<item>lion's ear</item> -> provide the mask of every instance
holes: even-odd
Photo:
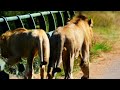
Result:
[[[87,21],[89,22],[88,23],[90,27],[93,27],[93,20],[91,19]]]

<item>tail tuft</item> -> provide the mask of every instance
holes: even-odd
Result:
[[[61,69],[57,67],[58,68],[54,68],[53,71],[54,72],[61,72]]]
[[[48,62],[44,61],[40,63],[43,65],[46,65],[47,63]]]

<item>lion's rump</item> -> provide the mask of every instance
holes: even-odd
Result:
[[[37,51],[37,47],[38,43],[37,45],[39,38],[39,36],[33,36],[31,32],[22,32],[24,33],[14,34],[14,35],[10,37],[8,44],[10,53],[15,52],[19,54],[20,56],[27,57],[30,53],[31,51],[35,53]]]

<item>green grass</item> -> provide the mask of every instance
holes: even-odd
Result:
[[[90,54],[92,58],[95,57],[99,56],[101,52],[107,52],[111,51],[112,47],[108,42],[99,42],[101,43],[98,42],[96,43],[92,46],[92,47],[90,51]]]
[[[112,28],[108,27],[95,27],[94,29],[94,33],[93,44],[90,50],[90,54],[93,56],[97,56],[96,55],[100,54],[100,52],[107,52],[111,50],[112,48],[112,41],[113,41],[115,37],[114,38],[115,34],[114,36],[114,31],[110,29]]]

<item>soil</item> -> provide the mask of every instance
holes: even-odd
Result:
[[[103,53],[102,56],[97,59],[98,61],[99,62],[95,62],[91,63],[90,68],[90,78],[93,79],[120,79],[120,45],[119,47],[120,43],[119,41],[115,43],[113,47],[112,51],[111,51],[107,53]]]

